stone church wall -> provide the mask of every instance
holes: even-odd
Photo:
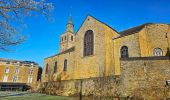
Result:
[[[134,34],[126,36],[113,40],[113,52],[114,52],[112,60],[114,60],[114,62],[115,62],[113,66],[115,67],[115,72],[113,72],[117,75],[120,75],[121,74],[120,65],[121,67],[120,63],[121,53],[120,53],[122,45],[123,46],[127,46],[128,48],[128,53],[129,57],[140,57],[140,53],[139,40],[139,36],[138,34],[140,33],[135,33],[137,34]]]
[[[61,80],[68,80],[73,78],[74,69],[73,65],[74,67],[74,49],[73,51],[66,53],[60,54],[55,56],[49,57],[51,58],[46,58],[44,61],[44,65],[42,77],[42,82],[46,82],[50,80],[48,79],[51,78],[51,80],[56,81],[59,75],[60,77],[61,75]],[[64,60],[67,59],[67,71],[63,71],[64,64]],[[56,61],[57,63],[57,70],[54,74],[54,67]],[[46,64],[50,65],[49,66],[48,72],[46,75]]]
[[[112,37],[120,35],[117,32],[105,24],[94,18],[90,16],[88,16],[85,20],[82,25],[79,29],[76,35],[75,40],[75,55],[74,78],[72,79],[77,79],[95,77],[99,77],[113,75],[114,73],[114,67],[111,66],[114,64],[114,63],[112,59],[113,53]],[[84,56],[83,54],[84,50],[84,36],[86,32],[86,31],[91,30],[93,31],[94,39],[93,55],[88,56]]]
[[[48,94],[53,94],[67,96],[79,96],[81,90],[82,88],[82,93],[83,97],[87,96],[91,97],[130,97],[145,98],[151,100],[157,100],[162,99],[169,96],[170,98],[170,87],[165,86],[165,81],[170,79],[170,60],[166,57],[150,57],[138,58],[134,57],[136,58],[121,59],[121,72],[122,72],[120,76],[113,76],[105,77],[91,78],[79,80],[72,80],[57,82],[49,82],[48,85],[44,85],[44,91],[42,87],[43,92],[50,93]]]
[[[170,26],[165,24],[149,24],[151,25],[146,25],[144,29],[142,29],[139,33],[140,50],[138,51],[140,51],[140,55],[141,57],[145,57],[154,56],[154,52],[153,54],[155,48],[160,48],[163,52],[163,56],[167,56],[169,44],[170,42]]]
[[[47,85],[43,87],[47,87],[43,89],[40,89],[44,91],[40,91],[46,93],[55,95],[70,96],[77,96],[77,98],[80,94],[81,88],[82,90],[81,94],[82,92],[83,97],[114,97],[118,96],[118,88],[115,87],[118,86],[119,82],[119,78],[114,76],[110,76],[110,77],[91,78],[79,80],[68,80],[57,82],[53,82],[46,84],[47,83],[42,83]]]
[[[130,58],[124,59],[121,60],[121,72],[122,72],[120,80],[121,80],[120,92],[121,95],[128,96],[134,96],[139,97],[146,98],[150,100],[159,100],[166,97],[166,96],[170,98],[170,87],[165,87],[166,83],[166,80],[170,80],[170,61],[168,57],[145,57],[141,58],[135,57],[134,58]]]

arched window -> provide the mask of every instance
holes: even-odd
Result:
[[[67,71],[67,59],[65,59],[64,62],[64,66],[63,71]]]
[[[63,43],[63,36],[61,40],[62,40]]]
[[[154,56],[163,56],[163,52],[161,48],[155,48],[154,51]]]
[[[48,74],[48,68],[49,66],[47,62],[46,67],[46,72],[44,73]]]
[[[73,36],[71,36],[71,41],[73,41]]]
[[[54,64],[54,73],[58,72],[57,71],[57,60]]]
[[[88,30],[88,32],[87,30],[84,36],[84,56],[86,56],[93,55],[94,43],[93,44],[94,40],[93,31],[92,30]]]
[[[129,56],[128,51],[128,47],[126,46],[122,46],[121,49],[121,53],[120,51],[121,55],[121,58],[128,58]]]
[[[65,39],[66,41],[66,37],[65,35]]]

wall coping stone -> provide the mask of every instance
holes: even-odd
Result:
[[[170,60],[170,58],[166,56],[156,56],[158,57],[154,56],[150,56],[152,57],[134,57],[124,58],[120,58],[121,61],[129,61],[142,60]]]

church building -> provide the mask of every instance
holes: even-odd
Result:
[[[60,52],[55,55],[45,58],[44,63],[42,78],[42,82],[47,82],[51,80],[55,81],[60,80],[83,79],[87,78],[100,77],[116,75],[121,75],[121,69],[124,65],[121,62],[122,60],[129,59],[136,61],[140,58],[144,59],[145,58],[149,59],[154,57],[154,59],[164,59],[165,56],[169,57],[170,37],[170,25],[166,24],[162,24],[148,23],[141,25],[119,32],[114,29],[108,25],[97,19],[91,16],[87,16],[83,23],[76,33],[74,30],[74,25],[72,21],[72,17],[71,16],[66,26],[66,30],[61,34],[60,39]],[[135,66],[134,64],[130,66]]]

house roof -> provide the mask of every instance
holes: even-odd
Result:
[[[17,63],[18,62],[24,64],[32,64],[37,65],[39,64],[33,61],[27,61],[15,60],[10,59],[0,58],[0,62],[10,62]]]

